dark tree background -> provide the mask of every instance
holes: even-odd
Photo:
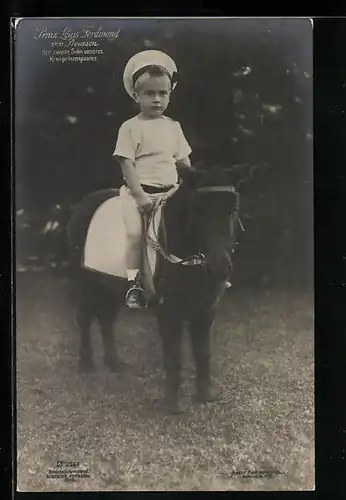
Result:
[[[118,187],[121,181],[119,168],[112,158],[119,124],[137,111],[123,87],[122,77],[125,64],[134,53],[147,49],[158,49],[169,53],[178,64],[179,82],[167,114],[179,120],[192,147],[192,162],[208,168],[222,169],[230,182],[236,183],[241,195],[241,213],[246,232],[242,234],[236,260],[239,279],[249,281],[311,284],[313,264],[313,227],[312,216],[313,196],[312,153],[312,27],[307,19],[163,20],[24,20],[17,26],[15,50],[15,112],[16,126],[15,149],[17,236],[18,257],[48,251],[40,235],[47,222],[55,218],[55,205],[60,204],[65,215],[72,205],[89,192],[103,187]],[[66,24],[74,30],[90,25],[113,31],[120,28],[119,37],[100,42],[104,52],[97,63],[50,63],[40,53],[46,45],[33,38],[37,28],[44,27],[60,32]]]

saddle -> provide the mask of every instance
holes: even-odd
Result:
[[[126,232],[119,195],[115,195],[107,199],[100,204],[91,218],[86,237],[82,265],[85,268],[122,279],[127,279],[126,262],[126,255],[127,239]],[[159,240],[161,232],[162,213],[165,203],[174,193],[179,186],[176,186],[155,201],[152,213],[144,219],[142,264],[141,275],[142,283],[149,297],[153,297],[156,293],[154,283],[157,273]]]

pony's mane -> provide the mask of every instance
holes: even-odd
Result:
[[[183,258],[197,252],[195,236],[190,232],[192,219],[194,213],[193,209],[196,201],[199,200],[199,206],[212,207],[216,199],[220,199],[225,200],[225,193],[228,200],[233,200],[227,203],[230,212],[234,209],[236,196],[232,195],[234,188],[230,183],[228,178],[223,171],[215,169],[206,170],[198,169],[193,175],[189,174],[183,181],[181,185],[166,205],[164,213],[168,245],[171,252],[176,254]]]
[[[221,179],[213,177],[212,173],[205,170],[196,170],[194,174],[189,173],[182,182],[179,188],[174,194],[167,204],[164,213],[167,237],[167,242],[171,252],[176,254],[182,257],[186,257],[196,251],[195,242],[190,232],[191,200],[197,194],[199,189],[214,186],[220,183]]]

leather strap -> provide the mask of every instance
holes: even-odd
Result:
[[[168,192],[173,187],[172,185],[168,186],[159,187],[155,186],[145,185],[143,184],[141,185],[144,191],[148,194],[156,194]]]

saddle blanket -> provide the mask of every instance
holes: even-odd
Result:
[[[85,244],[83,266],[88,269],[100,272],[117,277],[123,278],[127,278],[126,267],[126,231],[122,213],[122,205],[119,196],[115,196],[103,202],[96,210],[90,222]],[[155,213],[154,219],[148,230],[148,235],[157,242],[157,239],[153,227],[158,228],[161,220],[162,206],[159,206]],[[148,244],[147,249],[148,259],[152,275],[155,273],[157,256],[155,250]]]

